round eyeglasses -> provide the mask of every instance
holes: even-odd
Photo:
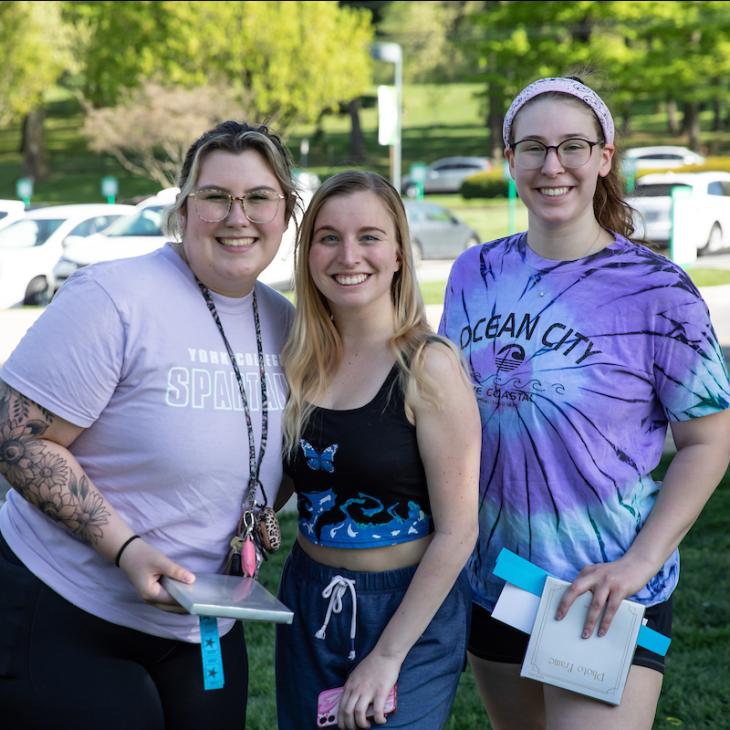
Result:
[[[239,201],[247,218],[253,223],[267,223],[272,221],[277,214],[281,200],[286,199],[283,194],[268,190],[256,190],[240,196],[233,196],[226,191],[207,189],[190,193],[188,197],[195,199],[196,203],[195,209],[200,219],[206,222],[215,223],[222,221],[229,215],[233,201]]]
[[[561,165],[566,168],[576,168],[581,167],[589,161],[594,146],[603,144],[602,140],[594,142],[578,138],[569,138],[556,145],[546,145],[536,140],[529,139],[521,140],[512,144],[516,166],[524,170],[533,170],[541,168],[545,162],[549,150],[555,150]]]

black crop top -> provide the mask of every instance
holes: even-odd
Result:
[[[299,516],[299,529],[311,542],[329,547],[356,548],[388,546],[420,538],[432,532],[433,527],[425,473],[418,448],[415,427],[406,418],[403,393],[397,380],[398,368],[394,366],[373,400],[359,409],[335,410],[316,407],[309,418],[294,456],[285,460],[284,470],[294,480]]]

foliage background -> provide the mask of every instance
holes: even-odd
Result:
[[[501,122],[510,96],[537,76],[578,72],[602,93],[615,112],[624,140],[632,144],[679,143],[716,156],[730,151],[730,13],[726,2],[710,0],[660,2],[463,0],[420,2],[204,2],[163,0],[12,2],[0,0],[0,151],[9,167],[0,167],[0,187],[9,188],[21,174],[32,177],[38,185],[60,174],[66,178],[76,170],[54,155],[51,139],[58,112],[76,105],[72,131],[86,129],[76,148],[87,152],[89,139],[98,154],[83,163],[99,177],[114,171],[123,176],[118,141],[93,137],[92,110],[108,110],[112,118],[137,97],[137,111],[149,109],[136,92],[147,86],[175,91],[224,88],[234,107],[209,102],[208,114],[184,121],[191,142],[213,118],[234,113],[254,121],[268,121],[287,137],[295,153],[306,138],[310,150],[299,161],[325,174],[355,164],[388,171],[387,151],[375,144],[375,84],[393,82],[393,65],[370,60],[369,47],[373,40],[398,41],[404,50],[404,173],[412,162],[433,160],[433,155],[484,153],[501,158]],[[171,156],[158,135],[128,135],[123,155],[137,164],[153,155],[164,160]],[[443,126],[438,117],[467,111],[453,103],[450,88],[469,85],[470,130]],[[436,89],[425,116],[415,108],[410,84]],[[151,108],[146,128],[161,128]],[[184,117],[184,100],[178,112],[168,112],[171,127],[176,116]]]

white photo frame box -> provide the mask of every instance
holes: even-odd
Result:
[[[191,614],[202,616],[224,617],[243,620],[267,621],[277,623],[292,624],[293,613],[261,584],[253,578],[216,574],[197,574],[194,583],[188,584],[163,577],[162,584],[165,589],[177,602]]]
[[[623,600],[605,636],[598,637],[596,627],[592,636],[585,640],[581,636],[592,594],[588,592],[579,596],[561,622],[554,619],[561,597],[570,583],[551,577],[547,577],[520,675],[598,699],[613,705],[619,705],[635,649],[645,610],[643,605],[627,600]]]

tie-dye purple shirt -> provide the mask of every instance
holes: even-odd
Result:
[[[584,565],[615,560],[626,552],[646,520],[661,486],[650,477],[661,457],[668,421],[681,421],[708,415],[730,407],[729,375],[703,300],[686,273],[666,258],[620,237],[599,253],[576,261],[551,261],[537,256],[527,245],[524,233],[466,250],[453,265],[448,284],[440,331],[459,346],[472,372],[481,415],[483,434],[480,486],[480,538],[468,567],[476,601],[491,611],[504,583],[491,574],[499,550],[505,546],[565,580],[572,580]],[[667,599],[678,582],[679,558],[675,550],[660,572],[633,598],[649,606]]]

